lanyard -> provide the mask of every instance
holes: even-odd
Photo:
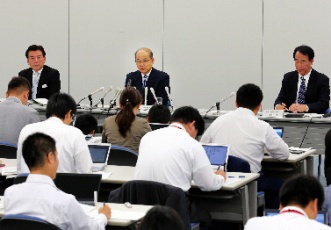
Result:
[[[296,210],[288,209],[289,210],[284,210],[279,213],[281,214],[285,213],[290,212],[298,214],[305,216],[302,212]]]
[[[172,124],[168,126],[179,128],[178,129],[184,130],[183,129],[183,128],[175,124]]]

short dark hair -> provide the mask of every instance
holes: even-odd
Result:
[[[169,123],[171,115],[169,108],[164,105],[162,105],[154,104],[150,109],[147,116],[150,123]]]
[[[96,131],[98,127],[98,123],[96,118],[92,115],[87,113],[79,115],[78,115],[75,121],[74,126],[81,130],[83,133],[83,134],[87,135],[91,133],[94,129]]]
[[[64,93],[55,93],[49,98],[46,109],[46,117],[48,118],[52,116],[55,116],[61,119],[65,119],[65,115],[70,109],[71,111],[71,115],[76,114],[76,103],[74,99],[68,94]]]
[[[14,91],[16,91],[17,94],[21,94],[25,91],[27,90],[29,91],[31,90],[31,86],[28,80],[27,79],[23,77],[18,77],[16,76],[11,79],[11,80],[8,84],[7,93],[9,94],[13,92]]]
[[[44,58],[46,55],[46,53],[43,47],[44,46],[38,45],[34,45],[36,44],[29,46],[25,53],[26,58],[28,58],[28,55],[30,51],[36,51],[38,50],[42,52]]]
[[[280,190],[279,199],[280,197],[280,202],[284,207],[295,204],[305,208],[308,204],[310,202],[317,198],[318,200],[318,207],[320,210],[324,200],[324,192],[323,188],[320,183],[315,177],[308,175],[299,174],[287,180],[282,186]]]
[[[293,55],[293,59],[295,59],[295,56],[296,52],[300,52],[302,54],[309,57],[307,58],[311,61],[314,57],[314,50],[310,47],[306,45],[302,45],[297,47],[294,49]]]
[[[256,85],[251,83],[249,83],[241,86],[238,90],[236,94],[236,100],[238,107],[248,108],[248,109],[252,110],[256,109],[258,105],[262,102],[263,98],[263,94],[261,89]]]
[[[47,157],[48,153],[53,152],[51,153],[56,154],[56,144],[55,140],[51,137],[45,134],[37,132],[28,136],[24,141],[22,145],[22,154],[25,161],[30,170],[33,169],[38,168],[44,165],[46,157]]]
[[[177,212],[173,209],[169,207],[165,206],[154,206],[153,208],[149,210],[138,227],[138,230],[169,230],[167,229],[176,230],[184,230],[185,228],[182,220]]]
[[[195,127],[198,131],[198,136],[202,135],[204,131],[205,125],[205,123],[203,119],[198,110],[190,106],[184,106],[175,110],[170,119],[170,123],[175,122],[179,122],[185,124],[195,121]]]

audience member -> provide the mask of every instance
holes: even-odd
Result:
[[[22,129],[25,125],[39,121],[39,117],[38,112],[34,109],[30,107],[26,106],[27,105],[29,93],[31,88],[29,82],[25,78],[21,77],[13,77],[8,84],[6,95],[6,100],[0,103],[0,142],[4,142],[11,143],[17,145],[19,135]]]
[[[76,103],[70,95],[63,93],[56,93],[51,96],[48,102],[46,110],[46,116],[48,119],[44,121],[28,125],[23,128],[20,134],[18,142],[17,159],[17,167],[18,173],[23,172],[28,172],[29,170],[22,156],[22,142],[31,134],[37,132],[41,132],[49,135],[56,140],[56,145],[59,155],[59,163],[58,172],[69,173],[89,173],[92,169],[92,161],[85,138],[81,131],[75,127],[68,125],[72,122],[76,112]]]
[[[177,212],[173,209],[169,207],[163,206],[156,206],[149,210],[138,227],[138,230],[170,230],[168,229],[175,230],[184,230],[185,228],[183,223],[180,217]]]
[[[150,123],[157,123],[168,124],[170,120],[171,114],[169,108],[163,105],[154,104],[150,109],[147,116],[147,121]]]
[[[50,67],[45,65],[46,59],[46,53],[44,49],[41,45],[32,45],[28,47],[25,53],[26,59],[27,57],[27,62],[30,68],[20,71],[18,75],[26,78],[29,82],[32,88],[32,92],[29,97],[29,99],[44,98],[49,99],[52,94],[60,92],[61,86],[60,75],[59,71]]]
[[[245,230],[262,230],[266,229],[271,230],[286,230],[290,229],[311,230],[315,229],[316,230],[330,229],[330,227],[316,221],[317,214],[323,203],[324,197],[323,189],[319,181],[312,176],[304,175],[296,175],[296,176],[286,181],[281,187],[279,196],[280,200],[280,214],[273,216],[256,217],[249,220],[245,226]]]
[[[92,218],[87,215],[73,195],[64,193],[56,187],[53,181],[55,179],[59,161],[58,155],[55,144],[55,140],[49,136],[41,133],[34,133],[26,138],[22,145],[22,149],[23,157],[28,166],[30,173],[25,183],[14,185],[6,189],[4,197],[4,209],[5,215],[14,214],[22,214],[37,217],[43,219],[52,224],[57,226],[61,229],[104,229],[108,219],[110,219],[111,211],[108,205],[105,205],[98,210],[98,215]]]
[[[247,161],[250,165],[251,172],[256,173],[261,172],[261,162],[264,156],[265,150],[267,150],[272,158],[279,160],[286,160],[290,155],[287,144],[283,141],[272,127],[268,123],[257,118],[257,114],[261,107],[263,96],[261,89],[257,86],[253,84],[245,84],[238,89],[236,96],[236,110],[223,115],[217,118],[208,128],[201,139],[201,143],[221,143],[230,146],[229,154],[240,158]],[[258,179],[258,191],[265,191],[266,199],[266,204],[269,205],[268,208],[272,208],[279,205],[278,204],[277,198],[282,181],[275,178],[268,177],[264,174]]]
[[[150,49],[146,48],[139,48],[135,53],[135,62],[137,66],[138,70],[134,72],[127,74],[125,84],[126,87],[129,86],[135,87],[141,94],[145,101],[145,89],[147,86],[147,105],[152,105],[156,102],[149,88],[153,88],[157,97],[161,97],[163,105],[168,105],[169,99],[165,90],[165,87],[168,87],[170,91],[169,79],[169,75],[166,73],[158,70],[152,67],[154,63],[153,53]]]
[[[95,137],[95,133],[98,128],[98,122],[96,118],[91,114],[87,113],[79,115],[78,115],[76,119],[75,118],[74,126],[81,130],[85,136],[86,141],[89,143],[101,143],[101,137]]]
[[[324,168],[324,172],[326,180],[326,182],[328,187],[331,183],[331,129],[326,133],[325,138],[325,151]]]
[[[107,118],[105,120],[102,136],[102,143],[110,143],[116,145],[123,146],[132,150],[138,153],[139,151],[139,144],[141,139],[147,132],[152,131],[146,119],[141,118],[136,116],[138,112],[142,100],[139,91],[132,87],[126,87],[122,92],[121,97],[120,95],[119,105],[121,109],[118,114]]]
[[[325,113],[329,107],[330,95],[330,91],[329,78],[323,74],[318,72],[312,68],[314,60],[314,52],[312,48],[306,45],[302,45],[295,48],[293,55],[296,70],[285,74],[282,82],[282,86],[278,96],[275,101],[274,105],[276,110],[288,110],[293,112]]]

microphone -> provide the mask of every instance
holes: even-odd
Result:
[[[129,79],[127,83],[127,87],[130,87],[132,82],[132,79]]]
[[[104,106],[104,99],[109,92],[112,91],[112,86],[110,86],[108,90],[103,96],[103,97],[100,98],[98,102],[93,106],[96,107],[97,107],[100,102],[102,103],[102,109]]]
[[[118,98],[122,91],[122,89],[118,88],[117,88],[113,99],[110,101],[110,105],[109,108],[112,108],[115,103],[116,99]]]
[[[221,100],[220,102],[216,102],[217,114],[219,114],[220,108],[220,104],[227,100],[233,96],[234,96],[235,92],[231,92],[231,93],[222,99]],[[206,112],[204,117],[206,118],[208,113],[214,108],[215,108],[215,106],[211,106],[207,111],[208,112]]]
[[[156,102],[156,104],[160,105],[159,104],[159,103],[156,96],[155,91],[151,86],[150,90]]]
[[[236,93],[232,92],[231,93],[222,99],[220,100],[222,101],[216,103],[216,107],[217,105],[217,103],[221,104],[222,103],[227,100],[233,96],[234,96],[234,94]]]
[[[80,102],[86,99],[87,98],[89,98],[91,106],[92,108],[92,95],[93,95],[105,89],[103,88],[105,87],[101,87],[95,91],[91,93],[87,96],[83,97],[77,104],[77,106],[79,106]]]
[[[166,85],[165,90],[167,95],[170,103],[170,107],[172,107],[172,99],[170,97],[170,93],[168,85],[167,87]]]
[[[144,104],[146,107],[147,103],[147,99],[148,91],[148,87],[145,87],[144,92],[145,90],[144,97]]]

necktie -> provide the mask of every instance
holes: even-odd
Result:
[[[36,97],[38,85],[40,77],[40,74],[38,72],[34,72],[33,77],[32,93],[32,99],[35,99]]]
[[[305,78],[303,77],[299,77],[301,78],[301,82],[298,95],[298,101],[297,99],[298,104],[304,104],[306,103],[305,101],[305,97],[306,89]]]
[[[147,80],[147,75],[146,74],[143,78],[143,86],[145,89]]]

